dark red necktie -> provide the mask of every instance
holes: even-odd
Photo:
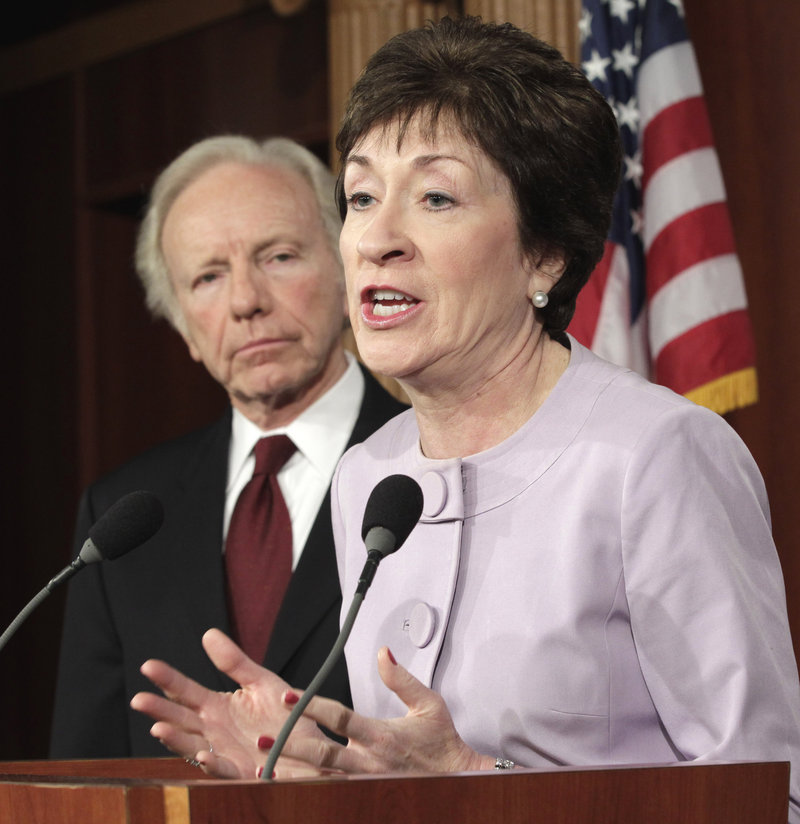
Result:
[[[263,661],[271,633],[292,573],[292,530],[288,511],[277,480],[277,473],[295,451],[295,446],[285,434],[260,439],[255,446],[256,463],[253,476],[240,493],[231,518],[225,548],[228,606],[233,637],[249,656],[259,664]]]

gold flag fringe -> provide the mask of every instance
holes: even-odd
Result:
[[[732,410],[754,404],[758,399],[758,386],[756,370],[753,366],[739,371],[731,373],[694,389],[684,394],[687,398],[720,414],[724,414]]]

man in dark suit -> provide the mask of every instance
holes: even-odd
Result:
[[[142,547],[113,562],[91,566],[71,582],[65,618],[51,742],[51,758],[166,755],[166,751],[149,734],[149,721],[128,707],[131,696],[149,684],[138,671],[145,658],[162,658],[211,689],[233,689],[206,657],[199,639],[211,625],[230,633],[230,602],[226,593],[225,542],[237,497],[254,472],[253,444],[265,435],[286,434],[297,448],[277,476],[291,521],[293,570],[267,645],[264,665],[298,688],[308,685],[336,639],[341,601],[331,532],[329,486],[335,465],[345,448],[359,442],[404,408],[345,352],[340,338],[346,312],[332,177],[318,159],[293,142],[276,138],[261,144],[239,136],[205,139],[179,156],[157,179],[137,244],[137,266],[152,312],[169,320],[186,342],[191,353],[228,392],[232,406],[218,422],[148,451],[89,487],[81,500],[76,529],[76,551],[92,523],[121,496],[136,489],[151,489],[165,505],[164,527]],[[350,704],[346,670],[342,662],[326,682],[322,693]]]

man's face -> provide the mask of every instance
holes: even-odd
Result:
[[[206,171],[179,195],[166,216],[160,241],[185,326],[183,336],[191,353],[227,391],[233,404],[257,424],[267,410],[278,411],[289,420],[326,391],[346,368],[340,338],[345,312],[344,289],[339,267],[328,241],[313,191],[305,179],[292,171],[230,162]],[[268,424],[279,425],[273,414]]]

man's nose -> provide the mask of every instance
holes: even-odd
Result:
[[[233,266],[231,270],[230,304],[232,314],[239,318],[248,318],[260,312],[266,312],[270,310],[271,306],[263,280],[263,275],[251,262],[241,262]]]

